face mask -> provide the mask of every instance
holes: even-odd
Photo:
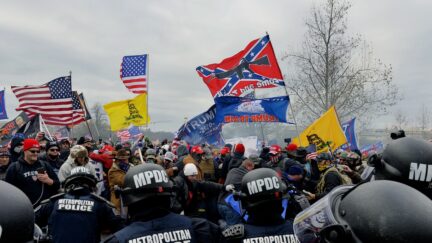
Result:
[[[14,148],[14,152],[16,153],[20,153],[22,151],[22,147],[18,146]]]
[[[327,162],[321,162],[323,163],[318,163],[318,170],[321,171],[325,170],[328,166]]]

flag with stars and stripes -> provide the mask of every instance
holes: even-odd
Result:
[[[60,77],[42,85],[11,86],[13,92],[19,101],[19,107],[15,110],[25,112],[27,116],[32,117],[38,114],[40,114],[45,123],[49,125],[74,125],[77,117],[74,116],[73,97],[71,79],[71,76]]]
[[[73,97],[72,95],[73,105],[73,124],[76,125],[86,120],[86,113],[81,103],[80,98],[77,91],[73,91]]]
[[[209,88],[213,98],[224,96],[235,96],[240,97],[249,96],[253,92],[262,91],[272,89],[284,90],[285,85],[269,36],[267,35],[259,39],[254,40],[248,44],[246,48],[233,56],[225,59],[221,62],[217,64],[212,64],[200,66],[196,68],[198,74]],[[266,98],[286,95],[286,90],[284,95],[284,93],[260,98]]]
[[[117,136],[121,141],[122,143],[127,141],[131,139],[133,139],[141,135],[142,135],[142,133],[139,128],[140,127],[135,126],[131,126],[130,128],[126,130],[122,130],[117,132]]]
[[[146,93],[148,89],[147,88],[147,70],[148,54],[143,54],[145,55],[124,56],[121,64],[120,77],[127,89],[131,92],[135,94],[139,94]]]

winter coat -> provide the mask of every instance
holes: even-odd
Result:
[[[68,158],[63,164],[60,168],[58,175],[60,182],[63,182],[70,174],[72,169],[81,165],[76,164],[74,159],[70,156]],[[82,165],[86,168],[96,177],[96,173],[93,165],[89,163],[84,164],[86,165]]]
[[[218,215],[217,204],[217,197],[221,191],[225,187],[222,185],[217,183],[204,181],[199,181],[193,182],[188,181],[184,175],[181,175],[174,178],[174,182],[176,186],[176,197],[177,201],[182,207],[184,211],[185,216],[206,218],[213,221],[217,220]]]
[[[179,171],[182,171],[184,166],[183,160],[189,155],[189,152],[186,146],[185,145],[181,145],[177,148],[176,153],[178,159],[176,163],[176,167],[177,167]]]
[[[121,170],[117,163],[113,163],[112,167],[111,168],[108,172],[108,179],[110,191],[110,201],[114,204],[118,215],[120,212],[121,207],[120,198],[117,198],[115,194],[114,186],[118,186],[123,189],[124,183],[124,178],[126,174],[127,171]],[[134,166],[130,164],[129,164],[129,166]]]
[[[185,165],[189,163],[194,163],[196,166],[198,171],[197,180],[202,180],[204,179],[204,175],[201,168],[200,167],[199,163],[193,158],[191,154],[188,155],[184,158],[183,163]]]
[[[49,163],[55,172],[58,174],[58,172],[60,168],[64,162],[64,160],[62,160],[59,156],[57,159],[53,160],[51,158],[50,159],[46,153],[45,155],[41,156],[40,159]]]
[[[11,164],[8,169],[6,175],[5,181],[15,186],[25,193],[30,200],[33,205],[36,206],[42,201],[56,194],[60,186],[60,184],[57,176],[50,165],[46,162],[38,160],[32,164],[27,163],[21,156],[18,161]],[[43,168],[54,183],[50,186],[39,181],[36,177],[38,173],[37,171],[39,168]]]

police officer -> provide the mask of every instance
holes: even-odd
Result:
[[[432,202],[418,191],[401,183],[383,180],[360,184],[356,187],[350,186],[343,186],[335,188],[325,197],[318,201],[309,208],[297,215],[294,221],[294,231],[301,242],[355,243],[368,242],[392,243],[407,242],[425,243],[432,241]]]
[[[121,197],[123,201],[124,205],[128,206],[128,212],[131,224],[117,232],[105,241],[110,243],[119,242],[205,242],[218,242],[219,238],[217,226],[203,219],[193,219],[170,212],[173,186],[167,175],[165,170],[159,165],[147,163],[130,168],[125,177],[124,186],[121,192]]]
[[[7,242],[33,242],[34,222],[34,214],[32,204],[28,198],[21,190],[10,184],[0,180],[0,200],[1,204],[0,209],[0,243]]]
[[[293,225],[282,216],[284,209],[282,205],[283,195],[286,188],[285,184],[281,181],[277,174],[274,170],[267,168],[261,168],[249,172],[242,178],[241,194],[239,195],[243,208],[245,208],[248,216],[245,224],[239,224],[228,227],[222,233],[228,242],[268,242],[293,243],[297,242],[293,229]]]
[[[48,232],[52,237],[53,242],[100,242],[100,235],[102,229],[108,228],[114,232],[122,227],[122,220],[113,214],[113,205],[104,199],[93,193],[96,187],[97,179],[87,168],[80,166],[72,169],[71,174],[64,182],[65,193],[59,194],[52,197],[43,202],[40,207],[36,209],[36,223],[43,227],[48,225]]]
[[[375,180],[392,180],[400,182],[410,186],[422,192],[432,200],[432,143],[421,139],[410,137],[401,137],[388,144],[383,153],[382,156],[375,155],[369,158],[368,164],[375,167]]]

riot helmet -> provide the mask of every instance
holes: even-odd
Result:
[[[147,163],[145,164],[141,164],[130,168],[126,174],[124,180],[124,187],[121,191],[121,197],[125,206],[128,206],[149,198],[158,197],[172,196],[173,185],[165,171],[162,166],[155,164]]]
[[[286,189],[286,185],[282,181],[274,170],[267,168],[258,168],[260,169],[253,170],[249,172],[243,177],[241,185],[241,200],[246,209],[255,207],[266,202],[278,200],[281,200]]]
[[[431,227],[432,223],[432,202],[424,195],[412,188],[397,182],[383,180],[366,183],[355,186],[341,186],[334,189],[326,196],[296,216],[294,223],[294,231],[300,242],[337,242],[356,243],[367,242],[378,242],[382,243],[391,242],[429,242],[432,237]]]
[[[424,193],[432,199],[432,143],[421,139],[410,137],[402,137],[389,143],[381,156],[377,155],[370,157],[368,164],[375,167],[375,180],[394,180],[408,185]]]
[[[76,167],[71,170],[71,174],[67,177],[63,183],[64,183],[64,187],[67,193],[68,191],[75,190],[85,188],[92,190],[96,187],[97,181],[96,177],[92,174],[88,168],[81,166],[77,166],[79,167]]]
[[[34,214],[33,207],[27,196],[22,191],[10,184],[0,180],[0,200],[1,204],[0,211],[0,242],[33,242],[34,222]]]

